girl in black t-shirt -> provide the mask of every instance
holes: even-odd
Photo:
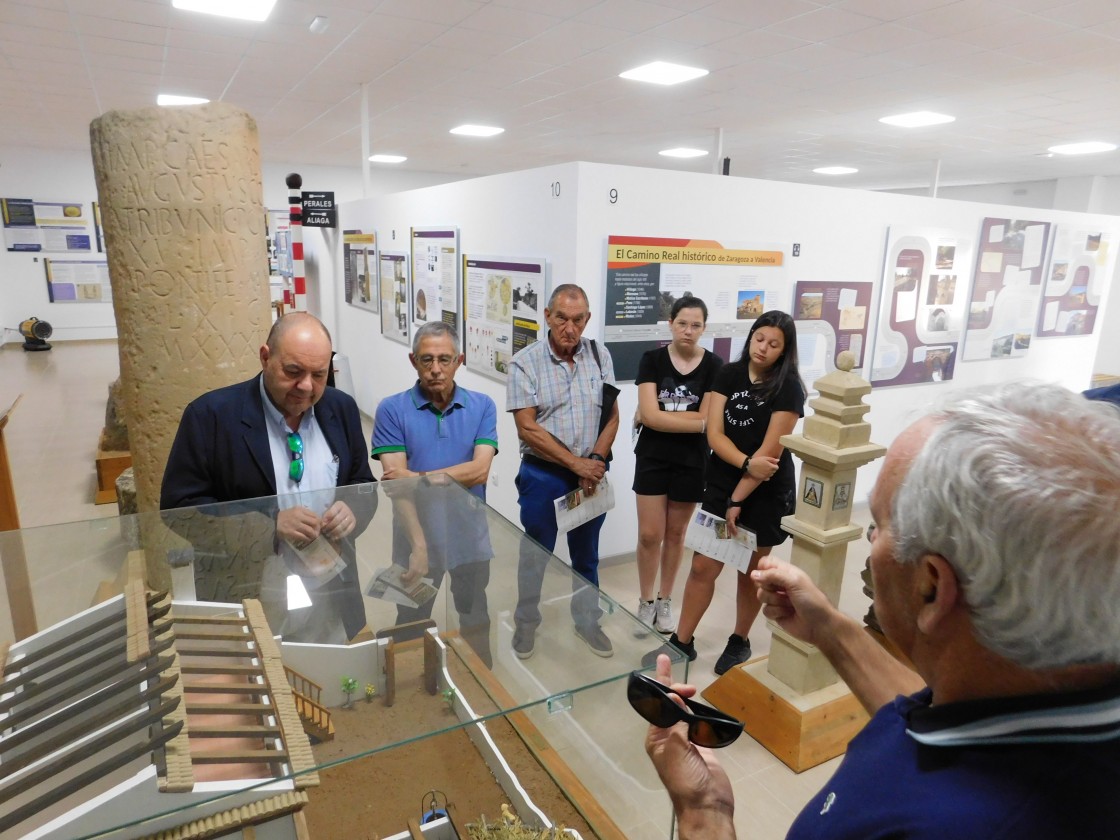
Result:
[[[761,557],[787,538],[780,526],[781,517],[794,513],[795,475],[792,457],[779,443],[781,436],[791,433],[803,413],[805,390],[799,374],[794,322],[787,313],[770,310],[754,321],[740,360],[721,368],[710,393],[707,422],[707,440],[712,449],[702,510],[726,519],[733,532],[736,524],[749,529],[757,535],[757,546],[746,573],[737,573],[736,625],[714,669],[718,675],[749,659],[751,652],[747,634],[760,609],[755,586],[749,576]],[[694,661],[696,655],[693,634],[713,596],[715,583],[725,564],[696,552],[686,584],[679,626],[668,641]],[[654,662],[659,649],[645,656],[643,664]]]
[[[707,306],[698,298],[686,296],[676,300],[670,311],[671,344],[645,353],[640,360],[637,379],[639,399],[638,420],[642,426],[635,450],[637,456],[633,489],[636,495],[639,533],[637,551],[640,594],[638,618],[663,634],[675,630],[670,599],[683,552],[684,531],[695,505],[703,499],[705,468],[709,452],[705,436],[709,391],[723,360],[698,344],[707,321]]]

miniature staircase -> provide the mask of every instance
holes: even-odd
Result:
[[[285,666],[284,670],[292,690],[294,703],[307,735],[321,742],[333,739],[335,730],[330,711],[320,703],[322,687],[290,667]]]

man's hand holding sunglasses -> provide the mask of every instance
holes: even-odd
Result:
[[[734,798],[729,779],[711,748],[696,746],[690,739],[689,724],[683,720],[666,728],[650,724],[645,741],[646,750],[671,798],[678,821],[678,836],[683,840],[735,840],[735,831],[733,822]],[[670,658],[663,654],[657,657],[657,678],[677,696],[672,698],[684,709],[688,709],[683,700],[696,694],[696,687],[685,684],[671,684]]]

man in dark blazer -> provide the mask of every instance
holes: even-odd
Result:
[[[308,612],[283,616],[284,623],[300,626],[285,637],[307,641],[333,641],[322,637],[330,625],[345,631],[345,639],[353,638],[365,625],[364,607],[357,579],[353,538],[364,530],[375,512],[377,496],[372,487],[349,490],[336,499],[335,487],[373,483],[357,405],[350,396],[326,385],[332,355],[331,338],[322,323],[308,313],[292,313],[278,320],[260,350],[262,373],[250,380],[204,394],[186,407],[165,469],[161,491],[161,510],[220,505],[168,519],[170,526],[193,542],[197,598],[232,601],[261,594],[261,574],[268,578],[267,564],[280,569],[279,585],[293,573],[304,581],[317,619],[308,623]],[[305,548],[321,558],[323,544],[332,546],[346,567],[329,579],[306,566]],[[234,513],[264,526],[256,528],[215,522],[212,515]],[[238,505],[228,504],[262,497],[275,497]],[[246,542],[246,531],[256,531],[257,537]]]

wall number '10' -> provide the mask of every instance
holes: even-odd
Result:
[[[550,188],[552,197],[555,198],[559,198],[561,194],[561,184],[559,181],[551,182]]]

